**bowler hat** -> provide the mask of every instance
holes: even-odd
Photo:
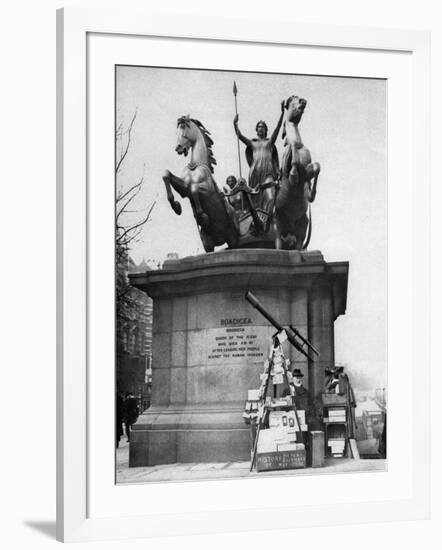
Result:
[[[304,375],[300,369],[299,368],[295,368],[292,373],[293,377],[298,377],[300,378],[304,376]]]

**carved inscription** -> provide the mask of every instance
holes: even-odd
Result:
[[[259,362],[265,359],[265,350],[267,342],[267,338],[261,327],[253,327],[249,318],[220,319],[221,328],[208,330],[207,347],[207,358],[208,362],[221,362],[225,361],[234,362]]]

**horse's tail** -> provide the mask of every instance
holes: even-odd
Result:
[[[302,247],[302,250],[308,249],[307,248],[310,242],[312,231],[312,222],[311,209],[311,205],[309,202],[308,215],[308,223],[307,234],[306,238]]]

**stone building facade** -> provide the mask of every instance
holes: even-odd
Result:
[[[150,400],[152,361],[152,299],[143,292],[127,284],[123,300],[117,300],[116,377],[117,390],[123,394],[127,392],[132,392],[138,400],[140,411],[144,410],[150,406]],[[122,280],[126,280],[129,273],[145,272],[150,269],[144,259],[140,264],[136,264],[128,254],[124,254],[117,267],[118,273]]]

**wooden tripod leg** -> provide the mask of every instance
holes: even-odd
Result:
[[[256,458],[257,448],[260,430],[266,415],[265,408],[263,415],[260,419],[258,424],[257,431],[255,437],[253,452],[251,461],[250,472],[253,471],[254,466]],[[265,401],[268,390],[269,383],[271,370],[273,363],[273,352],[271,357],[267,371],[267,375],[268,375],[264,391],[264,408],[265,406]]]
[[[257,431],[256,430],[254,445],[252,457],[251,461],[250,472],[253,471],[255,460],[256,460],[257,446],[260,432],[264,417],[265,417],[265,411],[264,413],[258,424]]]

